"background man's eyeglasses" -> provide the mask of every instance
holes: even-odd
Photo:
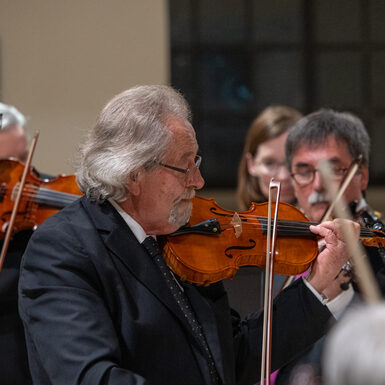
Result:
[[[291,174],[292,177],[298,185],[306,185],[312,183],[314,180],[315,174],[318,170],[319,169],[310,168],[306,168],[308,169],[301,170]],[[337,181],[342,180],[348,169],[349,168],[332,167],[331,170],[333,179]]]

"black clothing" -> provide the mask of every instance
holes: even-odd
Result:
[[[305,352],[285,366],[280,369],[275,382],[275,385],[294,385],[297,383],[293,379],[297,371],[299,371],[306,365],[308,371],[311,367],[311,375],[315,376],[316,380],[315,384],[322,384],[322,357],[325,340],[326,337],[323,337]],[[373,247],[365,247],[371,266],[382,294],[382,296],[385,296],[385,265],[383,257],[377,248]],[[362,299],[360,298],[357,285],[353,282],[353,287],[356,292],[353,300],[351,306],[353,303],[362,302]]]
[[[125,222],[109,202],[99,205],[83,197],[45,221],[33,235],[23,258],[19,287],[20,297],[19,302],[20,312],[25,328],[32,375],[35,383],[40,385],[109,384],[139,384],[196,385],[207,384],[207,368],[198,357],[204,357],[202,349],[149,253],[137,240]],[[184,283],[183,288],[206,337],[221,383],[225,385],[252,384],[258,380],[261,353],[262,317],[260,312],[252,313],[243,321],[231,313],[223,286],[220,282],[204,287]],[[329,320],[333,318],[327,308],[320,303],[302,281],[298,281],[275,298],[272,336],[273,346],[272,363],[275,368],[288,362],[298,351],[302,351],[324,334]],[[279,349],[273,342],[279,343]]]
[[[29,239],[33,231],[23,231],[14,235],[9,245],[8,250],[0,276],[0,376],[0,383],[3,385],[28,385],[33,383],[29,372],[27,353],[23,326],[19,316],[17,288],[19,276],[19,270],[21,259]],[[0,242],[0,249],[1,251],[4,242]]]

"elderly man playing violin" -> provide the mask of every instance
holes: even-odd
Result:
[[[241,321],[229,307],[222,282],[199,286],[180,280],[166,265],[155,239],[174,232],[188,221],[192,210],[191,197],[205,184],[199,169],[201,159],[194,130],[191,124],[189,107],[181,95],[168,86],[138,86],[118,94],[104,107],[95,126],[90,132],[82,149],[77,175],[79,185],[85,195],[44,222],[34,234],[24,255],[19,286],[20,296],[19,306],[25,329],[33,382],[40,385],[153,384],[175,385],[254,384],[258,379],[261,356],[262,314],[257,311]],[[320,237],[324,237],[326,246],[314,263],[311,276],[296,282],[278,296],[274,301],[272,369],[281,366],[313,343],[325,333],[339,305],[337,300],[325,304],[320,293],[330,284],[348,257],[342,237],[340,220],[310,227]],[[359,226],[352,224],[356,233]]]

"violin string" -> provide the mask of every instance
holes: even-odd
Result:
[[[310,222],[291,220],[279,219],[278,221],[278,225],[283,229],[286,225],[287,226],[296,230],[300,230],[302,228],[307,230],[308,229],[310,225],[318,225],[318,223],[314,222]],[[267,218],[265,217],[258,217],[249,215],[248,217],[252,219],[256,219],[263,224],[267,223]],[[362,233],[360,234],[366,234],[369,236],[373,234],[373,231],[365,227],[362,227],[360,232]],[[255,224],[255,222],[251,222],[246,220],[242,220],[242,223],[248,225],[246,224],[252,223],[250,224]]]
[[[310,225],[317,225],[317,223],[311,222],[307,222],[291,220],[285,220],[279,219],[277,225],[277,230],[284,232],[287,235],[308,235],[312,234],[309,228]],[[253,226],[254,228],[261,229],[266,231],[267,225],[267,218],[263,217],[254,217],[248,216],[251,218],[258,221],[255,222],[242,220],[242,226]],[[360,237],[374,237],[378,236],[378,234],[367,228],[363,227],[360,230]],[[228,222],[229,227],[227,228],[227,224],[221,223],[221,228],[231,229],[233,228],[230,222]]]
[[[302,230],[304,234],[305,233],[309,233],[310,232],[309,227],[309,225],[297,226],[299,225],[295,226],[289,224],[285,224],[278,222],[277,227],[278,225],[278,229],[282,230],[286,230],[294,232],[298,232]],[[267,224],[262,223],[258,222],[249,222],[242,224],[248,226],[253,226],[253,228],[262,229],[262,230],[266,229],[267,225]],[[229,221],[228,225],[226,222],[226,224],[220,223],[222,229],[224,228],[228,229],[226,228],[232,229],[233,227]]]
[[[29,195],[24,192],[30,193],[31,196],[34,195],[38,194],[43,196],[47,194],[48,195],[54,195],[52,196],[61,195],[76,195],[64,192],[42,188],[35,186],[26,186],[23,191],[24,195]],[[14,190],[17,194],[18,189],[17,185],[14,189]]]
[[[79,197],[78,195],[66,193],[56,192],[52,193],[46,193],[38,191],[34,192],[35,191],[31,192],[23,193],[23,197],[27,198],[27,200],[31,201],[35,201],[42,200],[56,202],[65,202],[70,203],[74,200]]]
[[[290,231],[290,228],[292,228],[296,231],[304,230],[305,232],[309,232],[309,226],[312,225],[318,225],[318,223],[312,222],[307,222],[291,220],[278,220],[278,227],[281,229],[286,229]],[[371,230],[365,227],[361,227],[360,231],[360,235],[363,236],[372,237],[370,236],[375,236],[375,233]],[[263,217],[259,218],[264,225],[267,221],[267,219]]]
[[[47,189],[29,185],[29,186],[25,187],[22,196],[28,200],[26,201],[36,201],[40,200],[45,201],[49,201],[53,203],[68,204],[70,203],[79,197],[79,195],[63,192]],[[17,193],[18,189],[19,188],[15,187],[13,192]]]
[[[283,228],[296,230],[309,230],[309,226],[314,223],[306,222],[304,222],[292,220],[284,220],[280,219],[282,220],[278,220],[278,226],[283,229]],[[256,218],[252,218],[257,221],[242,221],[242,226],[250,226],[258,225],[263,228],[267,227],[267,218],[261,217],[254,217]]]

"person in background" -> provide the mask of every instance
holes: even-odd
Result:
[[[24,128],[26,120],[23,114],[18,111],[14,106],[7,105],[3,103],[0,103],[0,113],[2,116],[0,130],[0,159],[14,158],[21,161],[25,161],[27,156],[27,140]]]
[[[361,384],[370,385],[380,385],[384,384],[385,372],[385,335],[384,331],[385,319],[385,303],[380,303],[356,307],[348,310],[335,327],[331,330],[326,339],[324,353],[322,358],[324,370],[325,385],[357,385]]]
[[[271,178],[281,182],[281,201],[293,204],[295,200],[290,174],[287,168],[285,158],[285,143],[288,131],[302,116],[300,112],[290,107],[277,105],[265,108],[254,120],[251,124],[246,135],[244,147],[238,170],[237,198],[239,210],[248,210],[252,202],[261,203],[268,201],[269,187]],[[225,283],[232,306],[241,313],[246,313],[254,309],[257,302],[262,307],[264,295],[264,270],[254,267],[242,267],[234,279]],[[278,292],[285,281],[285,276],[274,274],[274,293]],[[253,292],[254,298],[250,299]]]
[[[358,219],[363,209],[370,209],[364,195],[369,181],[369,161],[370,139],[362,122],[359,118],[348,112],[340,112],[322,109],[301,119],[290,132],[286,145],[286,155],[293,181],[294,192],[300,208],[310,220],[319,222],[322,218],[329,205],[329,201],[326,195],[326,191],[317,168],[320,161],[328,160],[331,165],[335,181],[340,182],[353,162],[362,156],[359,168],[345,192],[344,198],[347,203],[352,205],[353,215]]]
[[[352,164],[360,159],[358,170],[347,187],[343,197],[351,212],[353,219],[361,225],[383,231],[385,227],[381,220],[381,214],[371,207],[364,197],[369,181],[369,167],[370,139],[363,123],[358,117],[348,112],[339,112],[329,109],[321,109],[301,119],[290,131],[286,144],[286,157],[293,180],[294,193],[299,207],[311,222],[320,223],[330,203],[318,169],[319,162],[326,161],[330,163],[334,181],[339,186]],[[370,255],[370,261],[375,272],[383,271],[383,255],[375,248],[366,248]]]
[[[183,96],[169,86],[137,86],[118,94],[107,103],[83,146],[77,174],[78,184],[85,195],[45,221],[33,234],[23,258],[19,286],[19,307],[25,328],[31,371],[35,383],[40,385],[135,384],[179,385],[183,384],[230,385],[255,383],[258,378],[261,355],[262,312],[251,313],[243,322],[232,313],[221,281],[200,287],[180,280],[169,269],[157,245],[158,238],[174,232],[189,221],[192,210],[191,198],[205,183],[199,169],[201,159],[188,105]],[[330,284],[347,259],[346,245],[341,238],[341,221],[337,220],[310,228],[314,233],[325,238],[326,246],[317,257],[311,278],[299,280],[278,296],[274,303],[272,368],[281,366],[323,335],[338,308],[323,304],[320,293]],[[349,222],[358,237],[359,225]]]
[[[28,360],[23,327],[18,311],[18,295],[17,288],[21,258],[31,235],[32,231],[25,230],[14,235],[9,245],[2,271],[0,273],[0,358],[0,383],[3,385],[27,385],[32,384],[28,364]],[[26,120],[22,113],[12,106],[0,103],[0,113],[2,117],[0,131],[0,159],[12,158],[21,161],[25,161],[27,154],[27,140],[24,128]],[[3,240],[0,243],[0,251],[3,246]]]
[[[335,183],[340,185],[353,162],[361,156],[361,162],[359,168],[348,186],[344,195],[344,199],[351,209],[354,219],[362,225],[382,229],[383,225],[378,216],[365,199],[365,193],[369,180],[369,163],[370,139],[361,119],[348,112],[339,112],[328,109],[322,109],[300,119],[289,133],[286,143],[286,157],[293,180],[294,193],[300,208],[311,222],[320,223],[330,203],[318,169],[319,161],[329,161]],[[306,374],[319,384],[322,380],[321,356],[324,343],[323,338],[307,352],[279,370],[275,385],[297,384],[300,378]],[[384,291],[384,258],[377,248],[367,246],[366,250],[374,272],[381,289]],[[338,289],[341,283],[346,290],[346,295],[352,299],[357,286],[349,284],[350,278],[346,272],[342,272],[328,290]],[[329,297],[327,290],[323,296]]]
[[[237,197],[240,210],[247,210],[250,206],[252,202],[262,203],[267,201],[270,181],[272,177],[281,183],[281,201],[291,203],[295,201],[294,193],[289,172],[286,165],[284,146],[289,130],[302,116],[300,112],[292,108],[285,106],[270,106],[263,110],[257,118],[252,123],[247,133],[243,152],[238,171],[238,176]]]

